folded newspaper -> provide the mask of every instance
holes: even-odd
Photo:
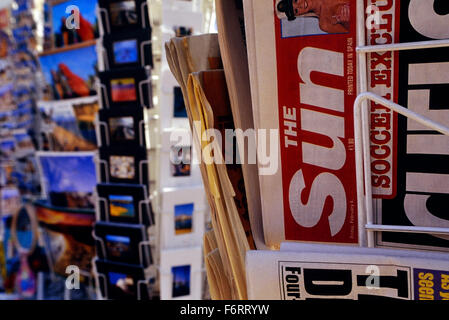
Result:
[[[211,297],[214,300],[227,300],[232,299],[232,291],[230,287],[230,282],[226,275],[216,240],[214,231],[212,230],[206,233],[204,237],[204,249],[205,265],[207,274],[207,278]]]
[[[218,240],[224,244],[220,251],[220,257],[229,259],[230,269],[229,277],[232,283],[232,288],[236,288],[236,298],[242,299],[246,298],[246,283],[244,277],[244,258],[247,250],[255,248],[249,221],[243,181],[242,167],[234,162],[230,164],[225,163],[226,154],[224,138],[225,138],[225,130],[234,128],[225,79],[223,70],[209,70],[190,74],[187,87],[189,102],[194,123],[193,133],[201,142],[201,148],[212,200],[211,206],[215,206],[217,215],[212,218],[213,229],[216,234]]]
[[[411,300],[449,300],[449,261],[446,254],[431,252],[419,252],[407,250],[368,248],[328,245],[294,243],[281,246],[281,251],[248,251],[246,264],[248,295],[248,299],[271,300],[305,300],[328,299],[369,300],[388,299]]]
[[[244,268],[244,259],[247,250],[255,248],[249,217],[247,198],[245,187],[243,168],[236,160],[231,163],[225,163],[226,153],[224,141],[210,135],[211,130],[216,130],[222,138],[226,137],[226,129],[235,129],[234,118],[223,70],[216,70],[220,65],[220,56],[217,35],[205,35],[181,38],[175,38],[166,44],[167,58],[171,69],[182,89],[188,116],[193,130],[193,140],[200,148],[202,157],[200,164],[203,181],[205,185],[212,214],[212,223],[216,247],[204,243],[206,262],[206,267],[213,296],[225,299],[246,299],[246,284]],[[224,289],[218,284],[226,282]]]
[[[221,58],[218,43],[218,39],[217,34],[205,34],[205,35],[185,37],[181,38],[173,38],[165,44],[166,57],[171,71],[179,84],[181,88],[191,129],[192,128],[194,119],[198,119],[198,115],[192,115],[192,109],[189,103],[189,97],[187,91],[187,84],[190,73],[205,70],[211,70],[221,67]],[[223,286],[219,279],[224,279],[230,283],[226,286],[231,289],[235,287],[229,282],[232,277],[231,274],[231,265],[226,250],[226,244],[222,233],[216,222],[217,212],[217,208],[211,191],[209,179],[205,164],[201,160],[200,167],[202,178],[211,212],[211,219],[216,247],[210,247],[207,243],[207,238],[204,239],[204,252],[209,285],[211,289],[211,295],[222,297],[224,293],[226,299],[230,299],[235,298],[235,289],[231,292],[220,293],[217,289]],[[193,136],[193,142],[197,149],[201,151],[201,140],[195,133]],[[215,277],[222,271],[223,278]]]
[[[215,0],[218,33],[218,37],[223,64],[235,128],[236,129],[236,135],[241,133],[241,138],[237,137],[237,142],[241,159],[248,210],[252,232],[257,249],[266,249],[263,233],[262,218],[258,169],[256,161],[250,161],[252,151],[247,149],[246,146],[256,145],[256,137],[248,133],[254,132],[254,125],[249,78],[249,71],[245,38],[243,5],[241,0]]]

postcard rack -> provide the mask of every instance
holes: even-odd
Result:
[[[99,149],[96,162],[99,181],[95,195],[96,222],[94,226],[93,236],[96,242],[97,256],[93,262],[96,277],[98,298],[106,299],[150,300],[157,296],[155,263],[157,259],[154,240],[155,223],[153,209],[155,205],[153,163],[150,159],[152,142],[147,138],[155,123],[148,121],[149,109],[153,108],[152,95],[153,88],[152,75],[153,62],[152,53],[152,27],[149,21],[149,8],[146,0],[133,0],[131,5],[116,1],[100,1],[96,16],[100,22],[100,39],[97,54],[104,59],[97,81],[98,95],[101,107],[96,122],[96,133]],[[126,11],[131,10],[132,14],[119,16],[113,14],[113,10]],[[132,20],[135,12],[137,20]]]
[[[200,174],[198,164],[194,161],[197,151],[191,138],[189,123],[181,89],[169,69],[164,44],[172,37],[180,37],[191,34],[200,34],[204,32],[204,23],[205,15],[200,5],[210,1],[150,0],[153,26],[154,81],[158,99],[153,100],[154,106],[159,112],[158,152],[156,161],[158,165],[158,185],[156,197],[159,205],[154,207],[157,232],[157,254],[159,258],[156,265],[158,272],[158,284],[161,300],[196,299],[208,298],[208,293],[204,269],[202,250],[202,239],[206,228],[208,216],[208,208],[206,204],[204,188]],[[184,289],[179,287],[176,280],[182,279],[187,285]],[[181,28],[187,33],[180,32]],[[189,158],[190,162],[184,161]]]
[[[420,114],[368,91],[367,54],[371,52],[381,53],[425,49],[445,48],[449,47],[449,40],[439,40],[377,45],[366,45],[365,26],[365,16],[363,0],[359,0],[357,16],[358,44],[356,49],[358,61],[358,75],[360,92],[354,103],[354,127],[356,163],[358,215],[359,221],[359,246],[375,247],[375,234],[379,232],[394,232],[435,235],[449,235],[449,227],[410,226],[388,225],[375,223],[373,203],[370,162],[370,125],[368,109],[368,102],[373,102],[416,122],[428,128],[449,137],[449,128]]]

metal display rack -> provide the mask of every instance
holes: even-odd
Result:
[[[370,165],[370,151],[369,124],[368,101],[372,101],[400,114],[444,135],[449,136],[449,128],[422,115],[373,93],[368,91],[367,58],[367,54],[373,52],[387,52],[424,49],[429,49],[449,47],[449,40],[440,40],[379,45],[366,45],[364,0],[358,0],[357,25],[357,39],[358,77],[360,92],[354,103],[354,126],[356,162],[356,171],[359,226],[359,232],[360,246],[375,247],[375,232],[397,232],[420,233],[435,235],[449,235],[449,228],[417,226],[403,226],[378,224],[374,223],[373,202]]]

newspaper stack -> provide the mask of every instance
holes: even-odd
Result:
[[[250,251],[247,256],[248,299],[265,300],[297,300],[330,299],[364,300],[371,299],[426,300],[449,300],[449,261],[446,254],[431,252],[419,252],[408,250],[351,247],[313,244],[289,243],[282,243],[280,251]]]
[[[168,62],[183,91],[195,142],[202,147],[204,159],[215,159],[200,166],[212,210],[214,231],[205,235],[204,248],[212,298],[289,299],[307,299],[326,298],[360,299],[380,297],[399,299],[447,299],[449,285],[448,234],[425,234],[384,231],[375,231],[375,246],[403,249],[358,248],[366,242],[366,223],[361,207],[365,195],[357,189],[356,165],[354,103],[362,88],[361,75],[367,73],[367,87],[373,92],[447,126],[447,102],[443,93],[448,90],[448,46],[418,51],[381,51],[367,53],[367,65],[359,64],[357,46],[366,33],[366,45],[448,39],[446,5],[429,0],[378,1],[352,0],[319,1],[263,0],[215,0],[218,35],[173,40],[166,44]],[[372,103],[369,110],[370,145],[364,148],[370,152],[371,174],[366,179],[373,187],[373,222],[403,227],[447,228],[449,219],[446,206],[448,190],[447,147],[449,139],[408,119],[402,119],[383,106]],[[236,176],[229,166],[215,160],[229,157],[212,132],[222,132],[223,128],[278,132],[274,157],[279,165],[272,174],[261,174],[267,166],[261,160],[255,165],[246,157],[242,158],[241,174],[244,182],[248,217],[246,222],[236,201],[240,196],[235,186]],[[254,140],[246,134],[247,142],[261,144],[260,136]],[[237,145],[242,155],[245,146],[242,138]],[[285,241],[297,241],[302,243],[292,244]]]
[[[371,208],[373,215],[368,219],[363,213],[364,190],[357,190],[364,177],[357,177],[354,160],[361,154],[355,152],[355,129],[362,125],[354,122],[354,104],[360,91],[369,91],[384,99],[393,101],[420,115],[448,127],[447,101],[443,93],[449,82],[448,45],[439,42],[438,47],[416,50],[388,49],[387,45],[402,43],[429,44],[428,41],[435,41],[449,38],[448,25],[447,4],[413,0],[391,1],[385,6],[379,1],[350,0],[328,1],[315,1],[305,8],[297,8],[296,1],[284,0],[261,1],[244,0],[254,126],[258,129],[274,129],[279,132],[280,152],[279,168],[275,174],[260,176],[260,192],[265,241],[268,246],[275,247],[284,241],[318,242],[331,244],[362,245],[366,242],[365,226],[375,223],[394,226],[430,228],[449,228],[449,218],[446,207],[448,191],[447,146],[449,138],[409,118],[402,118],[385,106],[372,102],[364,113],[363,123],[369,132],[369,145],[364,146],[369,163],[366,167],[366,181],[371,181],[369,197],[374,198]],[[441,251],[449,251],[448,233],[428,235],[386,231],[376,231],[375,245]],[[360,50],[356,50],[357,45],[368,50],[365,63],[361,63]],[[369,45],[378,46],[380,50],[365,47]],[[324,9],[318,3],[330,3]]]
[[[248,214],[246,205],[244,201],[245,195],[239,188],[243,179],[241,166],[236,164],[224,164],[226,156],[220,152],[219,140],[207,129],[216,129],[223,128],[220,135],[224,136],[224,128],[233,129],[232,117],[228,99],[225,79],[223,70],[215,70],[192,73],[189,78],[188,87],[189,103],[195,116],[195,135],[208,138],[201,141],[205,165],[209,180],[209,187],[214,201],[213,205],[216,209],[218,226],[214,228],[215,233],[220,233],[224,240],[226,253],[220,256],[229,259],[232,275],[236,280],[238,298],[244,298],[246,293],[243,287],[239,288],[240,284],[245,282],[241,267],[244,266],[244,258],[247,250],[255,247],[253,241],[250,225],[247,219]],[[198,129],[198,124],[202,125]]]
[[[245,129],[253,127],[247,67],[244,62],[238,73],[235,68],[239,68],[238,64],[231,63],[230,50],[226,49],[220,54],[218,35],[214,34],[179,38],[174,38],[166,44],[167,59],[171,69],[182,89],[195,143],[203,149],[200,167],[212,214],[213,233],[208,233],[205,237],[204,246],[209,283],[212,299],[247,299],[244,263],[246,251],[263,245],[262,228],[254,213],[260,214],[258,189],[257,168],[255,164],[251,166],[241,165],[232,154],[232,163],[224,163],[228,156],[223,148],[226,144],[219,140],[226,136],[225,129]],[[238,41],[240,41],[240,55],[235,55],[239,60],[246,55],[237,15],[235,14],[238,31]],[[208,129],[217,129],[221,136],[217,137]],[[227,68],[224,72],[221,57]],[[253,229],[253,224],[258,225],[258,229]]]
[[[370,1],[366,0],[304,1],[280,0],[243,0],[244,7],[254,125],[258,129],[276,129],[280,135],[279,167],[275,175],[260,176],[260,188],[264,238],[268,247],[280,247],[280,251],[248,251],[246,265],[249,299],[348,299],[385,298],[427,300],[448,299],[449,291],[448,237],[449,217],[447,208],[449,178],[447,145],[449,138],[409,118],[403,118],[383,105],[371,102],[366,106],[362,123],[354,122],[354,104],[359,93],[368,91],[402,106],[445,127],[449,128],[446,92],[449,84],[449,36],[447,3],[425,0]],[[364,125],[369,139],[363,146],[370,165],[364,165],[366,177],[356,177],[355,160],[361,154],[355,152],[355,129]],[[438,40],[437,46],[416,50],[409,49]],[[367,243],[381,248],[358,248]],[[406,43],[392,50],[388,45]],[[282,244],[286,241],[301,241],[296,244]],[[365,180],[360,191],[355,187]],[[366,56],[359,53],[366,49]],[[367,233],[372,241],[366,241]]]

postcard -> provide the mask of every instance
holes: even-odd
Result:
[[[99,220],[104,221],[149,225],[153,224],[154,218],[150,201],[149,201],[147,188],[145,185],[127,184],[114,184],[109,183],[105,184],[97,184],[97,194],[99,202],[98,206],[99,210]]]
[[[0,185],[3,186],[10,185],[14,183],[14,176],[13,176],[15,169],[15,162],[13,161],[2,161],[0,165]]]
[[[153,66],[153,62],[151,42],[151,29],[142,29],[127,33],[124,32],[111,34],[107,34],[103,36],[103,46],[107,54],[107,60],[105,61],[106,69],[112,69],[128,67],[138,67]]]
[[[134,157],[130,156],[116,156],[114,155],[109,157],[110,173],[111,178],[124,179],[135,179],[135,168]]]
[[[133,197],[128,195],[110,195],[108,196],[109,202],[109,211],[111,216],[116,217],[125,217],[130,218],[135,216],[136,212],[133,201]]]
[[[96,95],[95,80],[97,72],[97,55],[95,45],[90,45],[85,47],[43,55],[39,57],[41,68],[45,78],[46,84],[46,91],[52,96],[53,100],[68,99]]]
[[[149,300],[152,294],[149,285],[150,279],[146,279],[144,269],[141,267],[122,263],[118,263],[97,259],[94,261],[95,271],[102,298],[113,300]]]
[[[204,186],[198,186],[196,187],[185,187],[163,188],[161,194],[161,248],[174,248],[201,245],[205,227],[205,218],[209,209],[206,200]]]
[[[160,113],[160,122],[162,128],[168,128],[172,127],[179,128],[185,128],[190,129],[190,126],[184,101],[182,91],[172,73],[167,69],[163,69],[161,72],[161,87],[159,99]]]
[[[112,3],[109,6],[109,10],[111,21],[110,21],[113,26],[119,26],[134,25],[138,23],[136,8],[136,4],[134,0],[127,0],[129,1],[124,1]]]
[[[202,287],[202,273],[201,269],[202,263],[202,251],[201,247],[191,247],[189,248],[185,248],[162,250],[161,253],[161,265],[160,290],[161,300],[197,300],[201,299]]]
[[[53,33],[53,45],[58,48],[94,39],[98,37],[98,24],[96,14],[96,7],[97,1],[87,0],[72,0],[68,1],[59,1],[50,8],[51,12],[52,21],[51,21]],[[74,14],[73,10],[67,10],[71,6],[76,6],[79,10],[79,26],[70,29],[66,26],[72,23],[76,23],[76,21],[67,21],[67,18]]]
[[[102,182],[126,183],[143,184],[147,184],[149,180],[147,157],[146,148],[136,147],[131,154],[129,149],[123,146],[110,146],[108,147],[101,147],[99,150],[99,154],[101,161],[101,169],[100,171]]]
[[[144,28],[150,28],[150,25],[148,12],[148,8],[146,0],[99,0],[99,5],[101,12],[101,17],[103,28],[106,34],[121,32],[132,32]]]
[[[196,150],[191,145],[192,140],[190,130],[186,129],[175,129],[171,130],[164,130],[162,134],[162,149],[160,161],[161,181],[161,187],[177,187],[202,185],[202,180],[197,158]]]
[[[144,147],[146,143],[144,135],[144,129],[143,112],[132,110],[122,109],[101,109],[99,113],[99,118],[100,124],[99,129],[101,137],[101,145],[109,146],[110,145],[118,145],[139,146]]]
[[[16,148],[16,143],[15,139],[11,138],[6,138],[1,140],[0,141],[0,156],[5,159],[9,159],[12,158],[15,152]]]
[[[138,61],[138,51],[137,40],[125,40],[121,41],[118,41],[114,43],[113,44],[114,63],[119,64],[134,63]]]
[[[191,289],[190,290],[191,284],[191,265],[182,265],[180,266],[175,266],[171,268],[172,280],[172,298],[184,297],[190,295]]]
[[[28,155],[33,154],[35,151],[35,147],[32,140],[30,134],[26,131],[28,130],[20,129],[18,130],[14,130],[12,133],[14,138],[16,142],[16,147],[15,156],[18,157],[24,157]]]
[[[16,213],[16,211],[20,208],[21,204],[21,196],[19,190],[15,187],[6,187],[0,189],[1,209],[2,215],[3,217],[10,216]]]
[[[109,109],[118,108],[131,108],[136,109],[140,107],[145,107],[150,108],[152,104],[151,90],[151,80],[147,80],[151,77],[151,70],[148,68],[135,67],[129,68],[127,67],[101,72],[99,74],[102,90],[103,108]]]
[[[173,177],[179,177],[190,176],[191,162],[191,146],[181,146],[183,147],[172,146],[171,153],[171,173]]]
[[[94,227],[97,246],[97,250],[98,256],[102,259],[118,262],[140,265],[147,268],[151,263],[152,259],[149,245],[141,243],[148,241],[148,237],[146,227],[141,224],[128,224],[105,222],[97,222]]]
[[[49,140],[49,150],[54,151],[89,151],[97,149],[97,145],[94,120],[99,107],[97,101],[89,97],[85,102],[86,97],[81,100],[76,100],[51,102],[41,101],[38,106],[40,112],[40,116],[42,120],[41,131]]]
[[[97,183],[96,174],[96,170],[94,162],[94,152],[37,152],[38,166],[42,181],[41,184],[43,192],[43,196],[48,198],[51,204],[55,206],[75,208],[94,208],[93,193]]]
[[[84,209],[64,208],[52,206],[45,200],[39,200],[33,203],[36,210],[36,216],[41,228],[42,241],[44,241],[48,256],[53,262],[53,268],[55,272],[61,275],[66,275],[66,267],[69,265],[76,265],[83,271],[90,272],[91,268],[91,262],[95,255],[95,248],[92,236],[92,225],[95,221],[94,209]]]
[[[175,205],[174,210],[174,223],[175,235],[179,235],[192,233],[193,229],[193,222],[192,222],[194,207],[194,203],[187,203],[185,204],[181,204]]]
[[[111,83],[111,96],[113,102],[134,101],[137,99],[136,92],[135,82],[134,78],[120,78],[118,79],[112,79],[110,83]]]

